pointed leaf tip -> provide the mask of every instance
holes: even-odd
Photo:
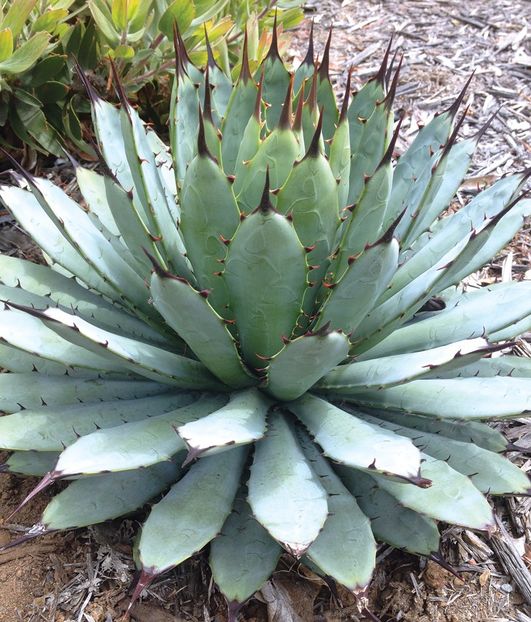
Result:
[[[154,256],[146,249],[142,247],[143,252],[145,253],[152,265],[154,271],[159,277],[163,278],[167,278],[180,281],[188,284],[188,281],[182,277],[175,275],[164,269]]]
[[[208,64],[205,70],[204,79],[205,83],[203,105],[203,118],[209,121],[213,125],[214,125],[212,113],[211,94],[211,86],[209,78],[210,74],[210,68]]]
[[[438,553],[433,553],[429,555],[429,559],[441,566],[444,569],[459,579],[462,580],[461,576],[455,568],[448,562],[444,558],[440,552]]]
[[[116,90],[117,95],[123,107],[127,110],[130,106],[127,96],[116,66],[112,58],[109,58],[109,64],[110,62],[112,80]]]
[[[181,466],[183,468],[187,467],[199,457],[207,450],[206,448],[200,449],[195,447],[191,447],[188,452]]]
[[[383,101],[387,109],[390,110],[394,100],[401,70],[404,58],[403,53],[401,56],[395,73],[388,92],[386,96]]]
[[[322,132],[324,111],[324,107],[321,107],[319,118],[315,131],[313,135],[312,140],[304,157],[304,159],[308,157],[315,158],[319,155],[320,151],[320,141]]]
[[[449,138],[444,147],[442,152],[440,161],[447,155],[455,143],[457,139],[458,133],[464,121],[464,120],[468,113],[469,107],[467,106],[463,112],[463,113],[457,122]]]
[[[367,608],[363,608],[361,612],[366,618],[372,622],[383,622],[378,617]]]
[[[207,51],[207,67],[215,68],[215,67],[221,70],[214,57],[213,51],[210,43],[207,30],[206,23],[203,24],[204,27],[205,43]]]
[[[45,535],[53,530],[48,530],[43,523],[38,523],[33,525],[29,531],[25,534],[15,539],[0,547],[0,552],[4,552],[10,549],[15,548],[23,544],[40,536]]]
[[[391,35],[390,39],[383,57],[382,62],[378,71],[374,78],[378,82],[383,86],[384,86],[386,78],[388,62],[393,41],[393,36]]]
[[[353,66],[351,66],[348,72],[347,81],[345,89],[345,92],[343,100],[338,123],[340,124],[346,120],[348,111],[349,102],[351,89],[351,79],[353,71]]]
[[[309,331],[305,334],[308,336],[312,336],[325,337],[334,331],[331,328],[331,321],[328,321],[315,331]]]
[[[395,231],[407,210],[407,205],[392,223],[381,237],[381,238],[369,246],[375,246],[382,243],[387,243],[391,242],[394,236]]]
[[[301,64],[301,65],[305,64],[311,66],[315,66],[314,47],[314,20],[312,17],[311,23],[308,44],[307,52]]]
[[[52,485],[60,475],[58,472],[52,471],[47,473],[35,487],[9,515],[5,520],[5,522],[9,522],[13,516],[17,513],[35,497],[43,491]]]
[[[0,152],[10,163],[23,178],[27,181],[29,185],[35,188],[35,184],[34,179],[31,173],[24,168],[6,149],[0,145]]]
[[[212,160],[217,163],[217,161],[214,157],[209,151],[206,139],[205,130],[204,119],[200,104],[199,103],[198,112],[199,119],[198,138],[197,145],[198,153],[199,157],[206,157]],[[209,85],[205,85],[205,89],[207,89]]]
[[[304,98],[303,96],[307,80],[304,80],[300,88],[300,94],[298,99],[297,106],[293,123],[293,128],[294,132],[298,133],[302,131],[303,114]]]
[[[387,164],[391,161],[393,153],[399,134],[400,129],[405,115],[401,115],[399,119],[391,140],[385,153],[379,165],[381,167]]]
[[[240,74],[238,80],[245,84],[252,79],[251,71],[249,66],[248,45],[248,32],[246,26],[244,33],[244,40],[242,54],[242,58]]]
[[[477,144],[490,126],[504,104],[502,103],[487,120],[474,136],[474,139]]]
[[[284,102],[282,106],[282,110],[279,118],[278,125],[279,129],[287,130],[291,129],[292,102],[293,94],[294,74],[290,72],[290,77],[288,86]]]
[[[126,611],[126,615],[130,614],[133,606],[138,600],[143,590],[151,585],[151,584],[158,575],[160,573],[152,572],[146,569],[142,569],[136,584],[128,606]]]
[[[259,212],[266,213],[271,211],[275,211],[273,206],[270,200],[270,180],[269,165],[266,170],[266,174],[264,187],[261,199],[259,204],[253,213]]]
[[[176,21],[173,22],[173,38],[175,61],[175,65],[176,77],[187,75],[185,64],[185,60],[191,64],[191,62],[189,58]]]
[[[467,91],[470,84],[475,74],[476,70],[474,67],[474,69],[460,92],[455,100],[447,110],[447,111],[453,119],[455,117]]]
[[[316,65],[312,78],[312,81],[311,85],[310,92],[306,101],[308,103],[309,107],[312,112],[317,109],[317,89],[318,69],[318,65]]]
[[[319,65],[319,76],[321,81],[330,80],[329,75],[330,54],[330,50],[332,37],[333,28],[330,27],[328,36],[323,53],[321,61]]]
[[[272,35],[271,44],[268,52],[265,59],[269,59],[269,58],[281,60],[278,43],[278,11],[279,10],[275,9],[274,21],[272,31]]]
[[[237,622],[237,620],[243,604],[236,601],[232,601],[227,603],[227,622]]]
[[[88,96],[92,103],[94,103],[100,97],[89,80],[87,75],[75,55],[73,58],[75,69],[86,91]]]

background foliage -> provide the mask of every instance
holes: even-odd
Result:
[[[281,26],[290,29],[302,19],[301,0],[289,0],[274,3],[269,0],[255,2],[235,0],[59,0],[9,0],[1,6],[0,21],[0,144],[12,150],[23,149],[62,156],[63,136],[69,150],[89,158],[95,156],[90,144],[91,135],[83,125],[83,118],[90,111],[84,90],[74,70],[75,59],[90,74],[91,80],[112,98],[113,92],[109,82],[109,59],[113,59],[128,96],[140,106],[141,114],[157,125],[165,124],[169,101],[168,77],[173,71],[173,24],[177,23],[192,60],[199,65],[205,65],[207,55],[205,33],[209,39],[217,62],[228,72],[229,63],[237,60],[243,31],[248,26],[251,58],[257,65],[267,48],[268,38],[266,29],[272,22],[276,9]]]

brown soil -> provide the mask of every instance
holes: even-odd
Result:
[[[50,534],[0,554],[0,622],[78,622],[123,622],[134,570],[131,558],[131,539],[139,523],[129,519],[70,534]],[[477,572],[463,573],[460,580],[433,562],[383,548],[380,557],[385,557],[378,566],[368,597],[369,609],[384,622],[496,622],[527,619],[516,617],[523,606],[522,598],[494,564],[483,567],[481,557],[459,559]],[[362,620],[355,598],[342,588],[332,588],[303,567],[286,558],[281,563],[271,582],[242,611],[241,619],[250,622],[338,622]],[[205,557],[199,555],[175,571],[164,576],[149,590],[145,599],[132,609],[132,620],[138,622],[226,621],[224,600],[213,590]],[[0,531],[0,545],[21,534],[23,527],[37,523],[41,513],[52,494],[45,492],[9,520]],[[3,522],[36,483],[32,477],[24,480],[4,474],[0,479],[0,518]],[[448,549],[454,547],[450,536],[445,542]]]

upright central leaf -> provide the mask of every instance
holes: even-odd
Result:
[[[269,201],[269,189],[267,181],[260,206],[242,222],[229,247],[224,277],[228,285],[245,360],[258,369],[267,366],[266,359],[277,353],[283,346],[282,338],[291,334],[301,309],[303,295],[306,285],[307,267],[305,253],[291,222],[273,209]]]

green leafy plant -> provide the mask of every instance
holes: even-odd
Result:
[[[62,46],[72,32],[72,26],[66,22],[77,13],[73,0],[57,0],[46,3],[39,3],[35,0],[15,0],[4,3],[0,28],[0,125],[3,129],[2,144],[13,147],[18,139],[30,147],[60,155],[62,151],[54,127],[63,127],[61,119],[69,116],[71,110],[62,108],[69,90],[70,74]]]
[[[3,470],[44,477],[24,503],[58,480],[74,480],[49,503],[40,521],[21,540],[56,530],[79,527],[127,514],[155,499],[137,543],[136,556],[141,572],[134,598],[156,577],[210,544],[212,577],[229,602],[230,619],[272,573],[283,550],[359,595],[361,604],[375,564],[375,539],[440,561],[438,520],[488,532],[496,528],[486,494],[530,494],[528,477],[500,454],[515,448],[485,421],[517,416],[531,409],[530,361],[512,355],[491,356],[531,327],[531,282],[508,282],[466,292],[458,284],[512,239],[531,207],[520,193],[527,174],[504,177],[453,214],[445,211],[466,172],[481,134],[458,141],[455,120],[463,96],[419,131],[410,148],[395,162],[392,155],[399,130],[391,109],[400,68],[386,88],[387,53],[380,70],[350,101],[350,83],[339,110],[327,73],[329,42],[320,65],[314,65],[312,48],[293,76],[285,69],[274,35],[269,54],[252,76],[245,47],[236,84],[211,59],[203,72],[193,65],[178,37],[177,75],[172,96],[170,151],[142,121],[117,82],[122,102],[119,109],[100,98],[86,79],[98,141],[108,172],[107,176],[77,165],[76,176],[85,202],[77,204],[57,186],[19,170],[20,187],[2,186],[0,198],[43,251],[48,267],[8,256],[0,258],[0,365],[10,372],[0,375],[0,448],[13,451]]]
[[[258,3],[254,11],[245,3],[228,4],[227,0],[89,0],[85,2],[62,0],[40,3],[35,0],[13,0],[6,3],[7,11],[0,26],[0,125],[3,129],[3,144],[13,150],[20,141],[35,151],[63,156],[65,146],[86,156],[95,157],[83,120],[90,111],[81,85],[74,75],[74,58],[105,88],[110,65],[113,60],[127,94],[140,105],[142,113],[155,123],[163,125],[167,117],[169,96],[168,84],[174,67],[173,38],[173,24],[177,24],[193,61],[201,65],[207,61],[207,43],[211,44],[210,53],[229,71],[229,58],[237,59],[242,30],[248,22],[253,44],[253,59],[261,61],[268,28],[276,10],[280,22],[286,29],[296,25],[302,17],[299,0],[281,3],[273,9],[272,4]]]

